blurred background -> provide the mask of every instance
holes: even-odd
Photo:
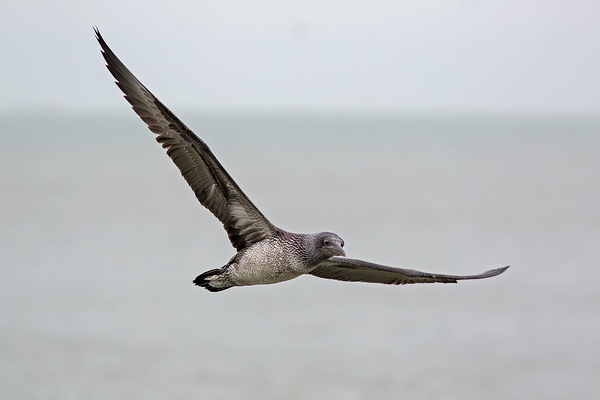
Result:
[[[588,1],[506,1],[499,4],[476,1],[320,1],[286,2],[264,1],[125,1],[13,1],[0,4],[0,140],[0,386],[3,397],[25,399],[373,399],[593,399],[600,390],[600,271],[600,40],[600,3]],[[349,257],[438,273],[469,274],[511,264],[501,277],[455,285],[390,286],[330,281],[308,276],[271,286],[242,287],[213,294],[190,284],[197,274],[225,264],[234,253],[219,222],[201,206],[146,127],[130,109],[104,65],[91,26],[97,26],[112,49],[139,79],[206,142],[246,193],[274,224],[292,232],[334,231],[344,239]]]

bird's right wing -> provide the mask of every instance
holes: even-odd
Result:
[[[321,262],[310,274],[323,278],[345,281],[355,281],[399,285],[421,283],[456,283],[460,280],[483,279],[492,277],[503,273],[508,267],[494,269],[480,274],[463,276],[438,274],[428,273],[410,269],[397,268],[339,256],[335,256]]]
[[[102,48],[102,53],[107,63],[107,67],[116,80],[117,85],[123,92],[127,101],[131,104],[133,109],[148,126],[150,130],[158,135],[156,139],[166,149],[167,153],[176,165],[202,205],[214,214],[223,224],[233,246],[239,250],[263,239],[276,235],[279,230],[267,220],[242,191],[216,158],[206,144],[189,129],[142,84],[125,66],[109,48],[97,29],[95,29],[96,37]]]

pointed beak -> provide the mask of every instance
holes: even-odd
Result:
[[[336,245],[333,249],[334,255],[338,255],[341,256],[346,257],[346,253],[345,252],[340,245]]]

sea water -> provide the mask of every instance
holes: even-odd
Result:
[[[309,276],[274,285],[236,288],[213,294],[190,283],[199,273],[224,265],[234,253],[221,224],[199,204],[171,161],[134,113],[88,115],[30,111],[0,115],[0,393],[4,399],[513,399],[594,399],[600,389],[600,119],[563,117],[434,116],[322,114],[223,114],[179,113],[186,124],[205,140],[242,189],[275,225],[293,232],[333,231],[345,239],[347,256],[384,264],[450,274],[472,274],[511,264],[507,272],[493,279],[446,284],[395,286],[331,281]]]

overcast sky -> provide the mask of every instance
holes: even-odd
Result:
[[[381,1],[339,1],[113,0],[91,1],[4,0],[0,6],[0,74],[0,109],[22,109],[30,106],[81,110],[122,108],[124,103],[106,70],[91,28],[97,25],[109,45],[140,80],[171,108],[210,109],[314,109],[466,112],[583,113],[600,114],[600,2],[596,0],[544,1],[511,0],[493,1],[461,0]]]

